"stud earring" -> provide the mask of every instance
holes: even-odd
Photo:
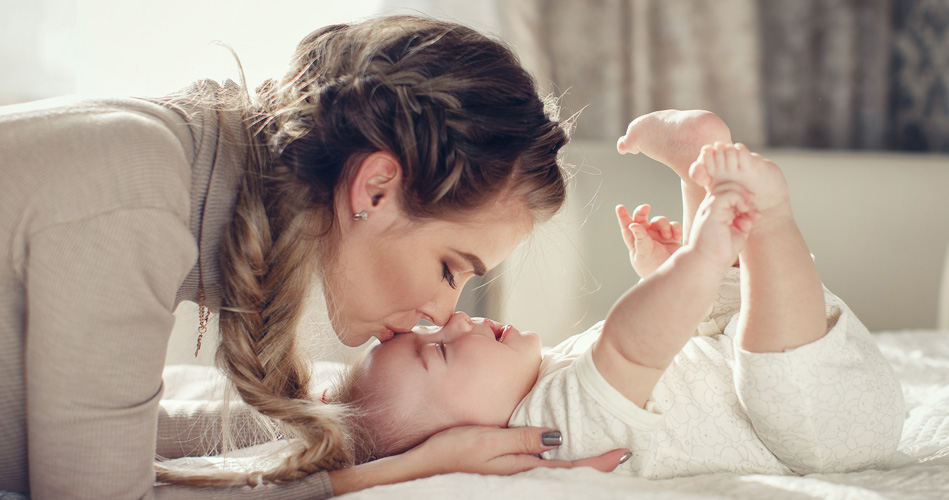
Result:
[[[362,210],[361,212],[354,214],[353,215],[353,220],[358,221],[363,221],[368,219],[368,214],[366,210]]]

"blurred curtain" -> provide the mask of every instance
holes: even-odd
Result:
[[[754,146],[949,151],[949,0],[588,0],[496,0],[501,33],[514,45],[528,67],[550,91],[563,95],[567,111],[582,111],[575,137],[614,139],[633,117],[653,110],[669,108],[706,108],[720,114],[732,127],[734,138]]]
[[[717,112],[731,125],[738,139],[759,145],[763,140],[764,111],[761,105],[762,81],[752,70],[760,66],[760,49],[757,38],[754,0],[680,1],[595,0],[582,2],[548,0],[504,1],[502,20],[504,34],[518,50],[526,65],[552,92],[564,94],[563,104],[570,112],[582,109],[576,138],[617,138],[632,118],[653,110],[669,108],[705,108]]]

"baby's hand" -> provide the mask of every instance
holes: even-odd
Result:
[[[648,219],[650,206],[645,204],[637,207],[631,216],[624,205],[619,205],[615,208],[623,239],[630,253],[630,259],[633,269],[641,278],[645,278],[654,271],[677,250],[681,247],[683,227],[677,222],[671,222],[665,217],[660,216]]]
[[[726,182],[713,187],[704,199],[697,212],[690,236],[689,245],[716,265],[727,267],[735,262],[755,222],[760,216],[753,202],[754,194],[735,182]]]

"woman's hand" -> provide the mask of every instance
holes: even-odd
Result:
[[[618,449],[599,456],[576,461],[544,460],[537,456],[542,452],[554,449],[557,445],[543,445],[543,438],[547,437],[558,442],[562,439],[559,432],[537,427],[502,428],[468,426],[449,429],[436,434],[405,455],[417,455],[416,459],[427,469],[430,475],[458,472],[499,475],[509,475],[539,467],[567,468],[589,466],[605,472],[611,472],[618,464],[626,449]]]
[[[537,454],[557,447],[543,444],[542,436],[559,438],[559,432],[537,427],[504,428],[473,426],[467,426],[449,429],[436,434],[420,445],[402,454],[347,469],[329,472],[334,491],[337,495],[383,484],[388,484],[455,472],[501,475],[509,475],[539,467],[566,468],[588,466],[604,472],[612,471],[619,465],[627,450],[617,449],[598,456],[575,461],[540,459]]]

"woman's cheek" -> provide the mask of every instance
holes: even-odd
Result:
[[[415,309],[421,307],[428,299],[425,292],[432,287],[431,280],[424,277],[422,271],[409,268],[390,268],[384,281],[385,293],[390,304],[395,305],[397,309]]]

